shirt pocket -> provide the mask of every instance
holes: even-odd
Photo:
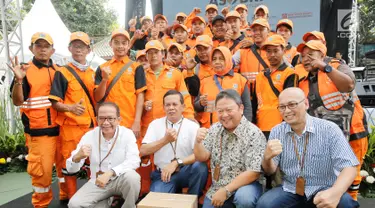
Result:
[[[133,76],[129,74],[124,74],[126,75],[122,75],[121,80],[123,89],[124,87],[126,91],[131,92],[135,91],[135,83],[134,76]]]

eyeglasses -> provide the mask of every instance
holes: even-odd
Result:
[[[89,47],[86,45],[72,45],[72,48],[77,49],[84,49]]]
[[[288,109],[294,109],[301,103],[306,99],[304,99],[298,102],[291,102],[286,105],[280,105],[276,108],[281,112],[284,112],[288,106]]]
[[[104,123],[106,120],[110,123],[112,123],[116,121],[118,119],[115,117],[99,117],[97,118],[100,123]]]

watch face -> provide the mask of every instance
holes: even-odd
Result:
[[[332,67],[328,65],[324,68],[324,71],[328,73],[332,71]]]

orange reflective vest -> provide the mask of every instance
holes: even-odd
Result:
[[[42,66],[37,66],[36,63],[37,61],[35,59],[29,63],[30,66],[26,72],[26,77],[27,83],[30,87],[29,90],[28,97],[23,103],[20,107],[21,118],[24,126],[24,132],[32,136],[59,136],[59,127],[55,121],[57,116],[57,111],[53,109],[49,97],[50,92],[55,73],[58,68],[56,65]]]
[[[78,81],[70,71],[66,67],[61,67],[59,71],[56,74],[52,89],[49,98],[68,105],[73,104],[79,103],[82,98],[85,101],[81,104],[85,107],[85,111],[82,115],[78,116],[70,112],[58,112],[58,115],[56,121],[60,126],[65,125],[75,125],[88,127],[96,125],[95,106],[91,106],[90,99],[94,100],[93,93],[95,86],[94,80],[95,78],[95,72],[92,68],[82,71],[76,68],[73,64],[69,63],[68,66],[75,70],[75,71],[84,83],[90,94],[90,98],[86,94],[82,87]],[[65,91],[62,89],[66,89]]]
[[[311,82],[309,76],[299,82],[299,87],[303,90],[309,101],[310,105],[317,105],[309,109],[310,113],[314,116],[329,120],[331,120],[340,126],[349,141],[359,139],[367,136],[368,134],[364,121],[365,117],[363,110],[358,97],[354,91],[350,93],[341,93],[326,73],[319,70],[317,74],[318,80],[318,90],[319,94],[318,97],[309,93]],[[334,62],[329,65],[338,65]]]
[[[238,72],[247,78],[250,91],[251,95],[254,91],[255,84],[254,84],[257,74],[265,69],[259,61],[253,52],[251,48],[246,48],[244,49],[240,49],[240,56],[241,58]],[[266,56],[266,52],[264,50],[256,49],[256,50],[267,65],[269,65],[269,62]],[[253,47],[258,48],[255,44],[250,47]]]
[[[222,78],[219,76],[214,75],[206,78],[201,81],[200,95],[207,95],[207,106],[204,108],[204,112],[198,113],[198,118],[200,123],[202,127],[208,128],[214,123],[218,121],[217,115],[215,111],[215,100],[217,95],[220,91],[218,85],[216,84],[215,77],[216,77],[223,90],[228,89],[233,89],[237,91],[241,96],[246,86],[247,81],[244,77],[237,73],[233,73],[233,75],[227,75]]]
[[[259,128],[263,131],[270,131],[273,127],[282,122],[282,118],[277,108],[278,106],[278,96],[274,93],[266,76],[265,77],[265,71],[258,74],[256,78],[256,88],[255,86],[257,101],[257,110],[256,117],[257,115],[256,123]],[[290,76],[295,74],[293,69],[289,67],[284,63],[278,69],[271,72],[270,76],[275,87],[279,92],[283,91],[287,87],[297,87],[297,79],[293,76],[294,80],[292,80],[294,84],[289,86],[285,86],[287,80]]]

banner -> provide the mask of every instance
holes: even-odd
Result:
[[[188,15],[192,11],[194,7],[199,7],[203,12],[199,15],[205,18],[205,8],[207,4],[215,4],[218,6],[220,14],[221,9],[227,6],[232,10],[239,4],[245,4],[248,8],[248,21],[252,23],[255,8],[260,5],[266,5],[269,9],[270,13],[269,22],[272,30],[274,30],[278,21],[283,18],[287,18],[292,20],[294,24],[294,33],[290,40],[293,45],[297,45],[302,42],[302,36],[307,32],[320,29],[320,0],[188,0],[181,1],[171,0],[163,0],[163,14],[167,17],[169,22],[173,22],[177,13],[182,11]]]
[[[327,54],[330,56],[335,57],[336,52],[339,51],[343,54],[343,59],[348,60],[348,46],[350,33],[349,29],[351,17],[352,0],[342,0],[338,1],[322,1],[321,10],[321,30],[325,35],[326,40],[327,44]]]

